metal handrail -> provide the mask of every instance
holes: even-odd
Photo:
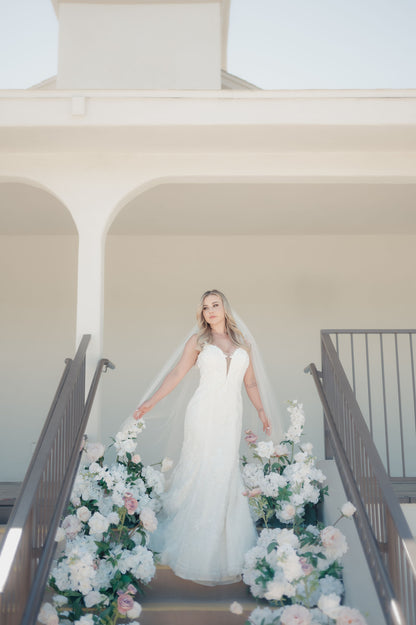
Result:
[[[67,505],[78,469],[82,451],[82,442],[87,424],[102,372],[109,368],[114,369],[114,365],[107,359],[101,359],[97,365],[85,405],[77,437],[74,443],[65,478],[61,488],[59,500],[56,505],[54,513],[39,562],[37,574],[32,585],[30,593],[27,600],[25,612],[21,621],[21,625],[33,625],[36,621],[36,617],[39,611],[43,594],[47,581],[56,546],[55,539],[56,531],[63,513]]]
[[[416,496],[416,461],[414,455],[414,446],[416,422],[416,329],[373,329],[369,330],[333,329],[321,331],[322,336],[329,335],[334,342],[337,354],[346,374],[387,472],[400,496],[402,501],[412,501]]]
[[[347,494],[357,508],[356,522],[362,544],[387,621],[392,625],[413,625],[416,621],[416,545],[385,470],[330,336],[325,330],[321,335],[322,355],[322,373],[317,372],[315,364],[309,365],[308,370],[313,376],[324,410],[326,436],[336,460]]]
[[[0,612],[2,625],[33,625],[36,620],[54,550],[54,540],[60,517],[67,502],[78,467],[82,439],[94,396],[103,367],[113,366],[108,360],[102,360],[98,365],[86,404],[85,401],[85,371],[86,351],[91,336],[84,334],[76,355],[72,361],[68,360],[35,451],[7,527],[0,555],[2,578],[0,592]],[[7,553],[12,549],[12,555]]]

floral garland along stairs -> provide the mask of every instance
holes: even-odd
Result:
[[[305,422],[302,404],[289,402],[291,424],[281,443],[259,441],[251,431],[246,431],[246,440],[252,455],[251,462],[243,457],[243,476],[251,509],[259,530],[258,542],[246,555],[241,583],[222,586],[204,587],[176,577],[169,568],[155,564],[155,557],[148,547],[150,533],[156,529],[161,495],[164,489],[164,474],[173,463],[167,458],[156,466],[144,466],[135,450],[138,436],[145,426],[143,419],[115,435],[114,443],[117,453],[116,461],[109,466],[104,464],[104,446],[100,443],[87,443],[66,515],[57,533],[57,554],[48,585],[48,599],[42,606],[37,620],[43,625],[115,625],[120,621],[138,625],[156,625],[207,625],[215,621],[215,625],[237,625],[244,622],[250,625],[367,625],[359,610],[341,605],[343,593],[341,558],[348,548],[344,536],[335,525],[342,517],[351,517],[356,509],[348,501],[342,508],[340,517],[333,526],[323,527],[316,519],[316,507],[327,494],[324,474],[316,467],[310,443],[299,445]]]

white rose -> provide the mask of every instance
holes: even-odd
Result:
[[[99,459],[104,456],[105,448],[103,444],[99,442],[92,442],[88,443],[85,449],[85,453],[88,461],[91,462],[95,462]]]
[[[44,603],[42,606],[38,616],[38,621],[44,625],[59,625],[59,617],[57,612],[55,608],[49,603]]]
[[[274,445],[272,441],[262,441],[257,444],[256,449],[256,453],[262,458],[264,458],[269,459],[274,452]]]
[[[92,534],[101,534],[108,530],[109,525],[109,521],[102,515],[98,512],[95,512],[89,520],[88,525],[90,526],[90,530]]]
[[[273,600],[278,601],[285,595],[289,597],[294,595],[295,591],[292,585],[287,582],[272,581],[267,584],[267,591],[263,596],[268,600]]]
[[[343,516],[349,518],[353,516],[356,511],[355,507],[351,502],[347,501],[341,508],[341,512]]]
[[[150,532],[156,531],[157,525],[157,520],[154,512],[151,508],[147,507],[140,512],[139,517],[142,523],[144,528]]]
[[[106,599],[106,596],[102,594],[97,591],[91,591],[86,595],[84,597],[84,602],[86,607],[89,608],[95,605],[96,605],[105,599]]]
[[[320,533],[322,545],[324,546],[326,553],[327,557],[334,559],[338,559],[347,552],[348,548],[345,536],[336,528],[332,526],[328,526],[323,529]]]
[[[289,521],[293,519],[296,513],[296,507],[289,503],[286,503],[283,507],[279,513],[279,517],[278,518],[284,522],[285,522]]]
[[[331,618],[335,618],[339,610],[340,605],[340,597],[332,592],[331,594],[327,595],[321,595],[318,601],[318,607],[323,613]]]
[[[230,606],[230,611],[232,614],[241,615],[243,612],[243,608],[241,604],[236,601],[234,601]]]
[[[90,511],[86,506],[81,506],[83,507],[78,508],[76,512],[76,514],[79,520],[83,522],[87,522],[91,516],[91,512]]]
[[[134,602],[133,608],[126,613],[127,617],[130,618],[130,619],[139,617],[142,611],[142,607],[141,606],[138,602]]]
[[[56,534],[55,539],[56,542],[60,542],[66,538],[66,534],[64,529],[61,527],[60,526],[57,530]]]
[[[169,471],[173,466],[173,460],[171,460],[171,459],[167,457],[163,459],[161,466],[161,470],[163,473]]]
[[[311,615],[308,609],[298,604],[297,604],[286,607],[281,614],[280,621],[282,625],[311,625]]]

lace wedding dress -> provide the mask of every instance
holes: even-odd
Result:
[[[242,400],[241,389],[244,375],[249,364],[248,352],[239,346],[229,357],[216,345],[206,344],[196,360],[200,371],[200,383],[188,405],[185,416],[183,445],[179,461],[172,475],[170,486],[163,497],[163,509],[159,519],[158,529],[152,536],[151,547],[160,552],[162,563],[169,565],[178,576],[208,585],[231,583],[239,580],[245,553],[255,544],[256,536],[247,499],[243,494],[244,488],[239,467],[239,448],[241,436],[242,410]]]

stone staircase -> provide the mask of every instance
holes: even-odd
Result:
[[[142,598],[137,598],[143,609],[140,619],[140,625],[241,625],[245,623],[249,614],[257,606],[256,602],[249,593],[248,588],[243,582],[210,587],[201,585],[175,576],[169,567],[158,565],[155,577],[146,589],[145,594]],[[235,601],[239,602],[242,606],[244,611],[242,615],[235,615],[230,612],[230,604]]]

